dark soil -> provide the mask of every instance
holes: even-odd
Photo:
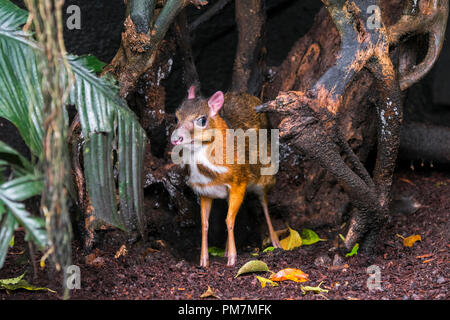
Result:
[[[394,210],[381,236],[375,256],[370,258],[360,254],[337,261],[333,264],[334,256],[339,249],[335,249],[339,233],[346,233],[338,228],[314,230],[326,241],[288,251],[277,250],[271,253],[260,254],[257,259],[265,261],[271,270],[278,271],[284,268],[299,268],[309,275],[310,280],[302,285],[316,286],[323,281],[322,287],[330,292],[321,295],[310,292],[302,296],[299,283],[284,281],[277,287],[261,287],[254,274],[244,275],[235,279],[235,275],[240,266],[252,259],[249,252],[252,248],[241,250],[235,267],[227,267],[225,258],[212,258],[209,269],[199,268],[197,261],[182,260],[164,239],[156,239],[127,244],[124,233],[116,230],[102,231],[97,248],[87,257],[76,241],[73,246],[73,263],[81,268],[81,290],[71,290],[71,299],[199,299],[210,285],[219,299],[449,299],[449,252],[450,172],[419,168],[414,171],[402,169],[395,176],[395,194],[399,197],[410,197],[423,206],[413,213],[400,212],[410,210]],[[15,277],[26,271],[26,278],[30,283],[60,291],[61,285],[49,262],[45,270],[38,270],[35,278],[23,238],[23,231],[16,234],[16,244],[8,253],[5,265],[0,271],[0,279]],[[63,295],[42,291],[30,292],[23,289],[6,293],[3,289],[0,293],[0,299],[60,299]],[[368,265],[377,265],[381,271],[381,290],[371,291],[367,288],[367,269]],[[404,247],[402,239],[396,235],[405,236],[420,234],[423,240],[414,244],[412,248]],[[124,243],[127,249],[127,254],[118,258],[113,257]],[[38,269],[40,255],[36,255],[34,259]],[[262,273],[261,276],[269,277],[270,273]],[[199,256],[199,242],[196,251]]]

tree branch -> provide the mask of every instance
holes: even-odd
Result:
[[[264,41],[265,15],[264,0],[249,0],[247,1],[236,1],[235,6],[235,14],[239,36],[236,56],[233,69],[232,84],[232,90],[238,92],[246,92],[257,95],[261,88],[263,80],[263,73],[265,69],[264,54]]]

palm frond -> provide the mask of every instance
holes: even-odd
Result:
[[[87,189],[94,208],[94,214],[105,222],[127,230],[136,228],[143,229],[142,209],[143,189],[143,163],[146,135],[134,113],[128,108],[125,101],[118,96],[118,89],[109,81],[97,77],[86,67],[86,60],[71,56],[67,57],[74,76],[74,83],[71,89],[68,103],[75,105],[79,114],[83,137],[85,141],[83,155]],[[39,71],[37,54],[40,49],[30,35],[16,29],[27,20],[27,13],[11,4],[9,0],[0,0],[0,116],[6,118],[16,126],[34,156],[41,159],[43,133],[41,75]],[[118,179],[120,202],[120,213],[117,209],[116,186],[113,171],[114,163],[113,152],[116,148],[118,164]],[[68,76],[66,71],[64,76],[66,81]]]
[[[27,237],[40,247],[44,247],[47,242],[46,234],[43,219],[39,217],[33,217],[25,208],[23,201],[34,196],[39,195],[42,191],[42,177],[38,174],[34,174],[34,169],[30,162],[16,151],[4,143],[0,141],[0,178],[2,178],[3,170],[10,170],[10,180],[6,181],[0,179],[0,269],[3,265],[9,244],[15,229],[20,225],[25,229]]]

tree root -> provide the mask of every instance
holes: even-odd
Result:
[[[366,250],[371,250],[388,212],[393,174],[398,153],[403,110],[401,91],[420,79],[433,65],[441,48],[447,17],[442,15],[448,13],[448,1],[419,1],[419,13],[412,17],[403,16],[393,29],[387,29],[380,20],[379,26],[371,28],[367,22],[374,17],[368,8],[381,4],[376,0],[323,0],[340,35],[341,41],[341,49],[336,62],[309,90],[282,92],[273,100],[258,107],[257,111],[277,113],[282,119],[279,125],[281,138],[295,146],[300,152],[315,160],[338,180],[345,189],[358,212],[352,219],[345,241],[345,247],[350,250],[357,241]],[[378,151],[372,179],[335,124],[335,120],[339,115],[347,87],[362,68],[368,69],[376,80],[378,94],[376,101],[378,120]],[[404,33],[422,33],[427,31],[435,41],[430,47],[427,57],[413,73],[399,77],[389,54],[390,45],[397,44]],[[339,153],[340,148],[349,158],[352,169],[346,164]]]

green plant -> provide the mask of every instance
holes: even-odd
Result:
[[[19,226],[23,227],[26,232],[27,238],[33,241],[37,246],[42,248],[46,245],[47,241],[44,223],[42,217],[34,217],[26,210],[22,201],[40,194],[42,190],[42,178],[40,174],[34,171],[32,164],[15,150],[4,143],[0,141],[0,268],[2,267],[5,259],[6,253],[12,239],[14,230]],[[8,179],[3,178],[7,173]]]
[[[87,190],[94,209],[94,215],[104,221],[125,230],[139,228],[142,232],[143,164],[146,136],[135,115],[118,95],[118,89],[110,80],[97,77],[90,69],[88,64],[90,60],[68,55],[67,59],[74,77],[67,103],[75,105],[79,114],[84,143],[83,155]],[[17,127],[23,139],[30,149],[34,163],[27,163],[30,169],[43,158],[43,117],[42,74],[39,68],[39,55],[41,49],[34,39],[32,33],[22,31],[19,27],[27,21],[28,13],[6,0],[0,0],[0,117],[6,118]],[[7,235],[11,234],[18,222],[16,215],[14,218],[0,219],[0,235],[7,230]],[[69,75],[63,64],[61,78],[67,82]],[[117,164],[118,173],[117,190],[113,170]],[[120,199],[120,215],[118,212],[116,196],[117,191]],[[7,202],[0,198],[0,212]],[[28,220],[20,222],[28,232],[25,225]],[[34,190],[33,195],[39,194],[41,190]],[[114,162],[113,150],[118,154]],[[4,251],[0,246],[0,257]],[[11,184],[14,179],[4,182]],[[37,239],[44,240],[36,234]],[[15,201],[22,201],[23,197]]]

